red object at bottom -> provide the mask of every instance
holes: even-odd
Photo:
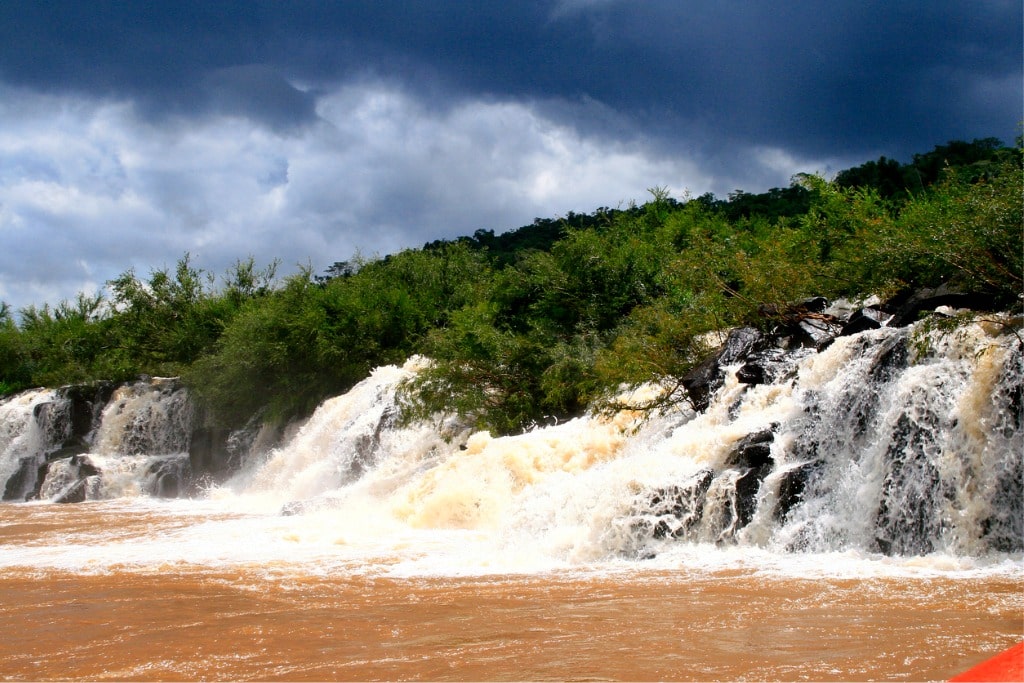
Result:
[[[966,671],[950,679],[950,682],[1024,682],[1024,642],[1021,642],[997,655]]]

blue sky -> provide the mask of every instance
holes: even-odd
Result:
[[[500,233],[532,220],[645,200],[647,187],[667,186],[675,197],[786,186],[794,172],[833,172],[884,155],[902,160],[950,140],[995,136],[1011,144],[1022,121],[1022,10],[1019,2],[864,1],[793,2],[558,0],[530,2],[229,2],[60,2],[7,0],[0,4],[0,298],[16,308],[103,290],[105,281],[132,267],[143,276],[190,253],[196,264],[216,274],[252,255],[260,265],[280,258],[283,273],[307,264],[317,271],[354,255],[374,256],[488,228]]]

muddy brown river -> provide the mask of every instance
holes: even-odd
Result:
[[[798,576],[773,569],[644,565],[579,567],[573,570],[463,576],[395,576],[402,549],[377,561],[325,566],[322,558],[305,556],[298,542],[295,557],[275,556],[256,561],[189,562],[187,546],[178,558],[151,557],[156,548],[178,543],[176,534],[199,536],[210,526],[253,522],[237,515],[181,515],[98,504],[89,506],[0,505],[0,554],[5,556],[0,585],[0,679],[21,680],[944,680],[1023,638],[1024,581],[1018,572],[930,572],[917,576]]]

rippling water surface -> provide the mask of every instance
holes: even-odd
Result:
[[[164,680],[169,679],[601,680],[605,679],[942,680],[1021,639],[1024,578],[1013,561],[983,565],[924,558],[896,561],[848,556],[739,559],[715,548],[690,547],[691,555],[632,562],[489,573],[485,564],[459,567],[455,561],[464,546],[481,542],[471,534],[436,539],[430,551],[399,542],[370,553],[347,551],[343,539],[315,533],[310,519],[267,517],[183,502],[109,502],[74,505],[0,505],[0,673],[4,679]],[[248,534],[249,553],[214,547],[234,534]]]
[[[47,390],[27,391],[0,404],[0,484],[13,503],[0,504],[0,679],[177,680],[446,680],[945,680],[1024,638],[1024,418],[1021,414],[1024,368],[1018,333],[981,323],[958,335],[936,338],[931,352],[920,356],[906,329],[880,329],[840,338],[820,353],[797,348],[766,364],[773,381],[749,386],[730,365],[705,410],[674,409],[646,417],[625,410],[613,416],[588,415],[505,438],[472,431],[455,419],[402,426],[395,391],[422,361],[381,368],[275,440],[262,438],[266,426],[233,434],[247,445],[225,480],[189,479],[190,402],[174,382],[137,382],[115,391],[75,457],[63,455],[72,400]]]

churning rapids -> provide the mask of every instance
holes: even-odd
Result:
[[[950,335],[930,337],[930,348],[921,350],[913,327],[876,329],[837,338],[821,352],[806,348],[761,351],[754,382],[746,359],[724,367],[703,411],[680,406],[642,420],[628,410],[609,418],[586,416],[506,438],[468,432],[454,418],[403,427],[397,421],[396,388],[422,361],[377,369],[347,394],[325,401],[306,422],[272,436],[257,423],[229,436],[216,476],[201,472],[195,451],[197,411],[184,388],[168,379],[114,387],[85,411],[64,390],[30,390],[0,402],[0,492],[0,553],[4,646],[0,675],[10,678],[839,678],[875,678],[890,661],[889,677],[944,677],[970,662],[971,652],[1003,648],[1021,637],[1024,531],[1023,348],[1017,331],[982,322]],[[145,610],[186,614],[179,638],[206,639],[196,655],[153,653],[127,634],[158,618]],[[105,654],[90,658],[86,635],[27,627],[50,619],[92,630]],[[326,648],[322,637],[336,619],[346,623],[352,652]],[[573,609],[579,629],[544,624]],[[290,595],[289,607],[255,608],[273,595]],[[176,632],[168,625],[149,639],[169,648]],[[230,632],[250,645],[214,646]],[[74,604],[95,615],[76,623]]]

